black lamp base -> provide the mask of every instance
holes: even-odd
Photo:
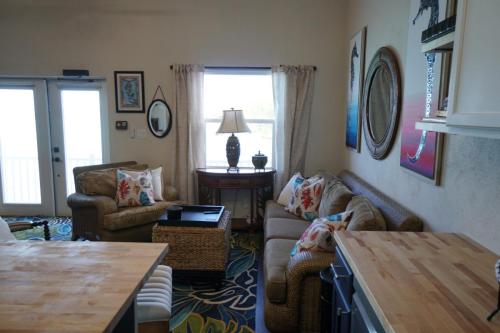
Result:
[[[226,146],[226,155],[229,167],[227,170],[230,171],[239,171],[239,169],[237,165],[239,161],[240,153],[240,144],[238,138],[233,134],[228,138]]]

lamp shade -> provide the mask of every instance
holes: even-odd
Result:
[[[229,110],[223,110],[223,117],[222,122],[217,132],[218,133],[237,133],[250,132],[250,130],[246,123],[242,110],[236,110],[233,109]]]

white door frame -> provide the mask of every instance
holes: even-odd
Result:
[[[0,171],[0,215],[48,215],[50,216],[55,214],[53,179],[52,165],[50,147],[50,131],[48,109],[47,88],[46,81],[42,79],[4,79],[0,78],[0,87],[5,88],[26,88],[33,89],[34,97],[35,116],[37,135],[38,163],[39,164],[41,204],[3,204],[3,196],[1,175]]]
[[[103,163],[109,162],[109,141],[108,118],[105,80],[89,80],[59,79],[57,80],[48,80],[48,93],[50,106],[51,140],[51,151],[62,160],[59,162],[52,162],[59,165],[52,165],[54,183],[55,205],[55,211],[57,216],[71,216],[71,211],[66,203],[66,197],[72,193],[67,193],[66,186],[65,153],[62,117],[62,109],[60,92],[65,89],[76,90],[98,90],[100,99],[101,140],[102,150],[102,157]],[[59,147],[60,153],[54,153],[53,151],[54,147]]]

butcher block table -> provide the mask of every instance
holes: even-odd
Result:
[[[89,242],[66,242],[13,241],[0,243],[0,332],[21,332],[25,333],[38,332],[66,333],[77,332],[135,332],[134,306],[135,296],[154,269],[164,258],[168,251],[168,244]]]
[[[351,297],[353,301],[351,321],[350,325],[357,332],[366,332],[359,328],[366,326],[360,313],[364,312],[364,317],[369,323],[376,332],[411,333],[416,332],[465,333],[476,332],[487,333],[500,332],[500,314],[490,322],[485,319],[496,307],[499,286],[494,273],[495,264],[498,256],[465,236],[460,234],[439,233],[385,232],[344,232],[335,233],[339,256],[343,257],[347,263],[348,268],[345,272],[351,272],[354,277],[353,291],[361,295]],[[343,265],[337,258],[332,268],[337,269]],[[362,304],[358,307],[355,300]],[[344,277],[337,275],[338,280]]]

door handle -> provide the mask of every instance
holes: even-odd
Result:
[[[58,157],[54,157],[53,160],[55,162],[61,162],[61,159]]]

